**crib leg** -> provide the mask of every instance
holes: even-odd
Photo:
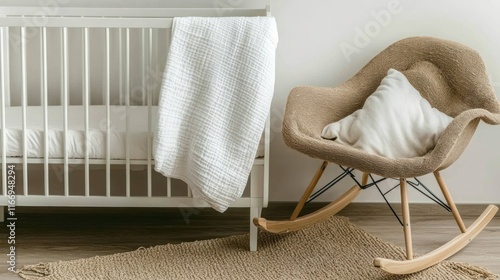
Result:
[[[260,217],[261,215],[262,208],[260,207],[251,207],[250,210],[250,251],[257,251],[258,237],[258,228],[254,225],[253,221],[254,217]]]
[[[251,172],[250,177],[250,227],[250,242],[249,246],[250,251],[257,251],[258,235],[258,229],[253,222],[254,219],[260,218],[263,205],[264,189],[264,169],[262,165],[254,165]]]
[[[4,222],[5,220],[5,206],[0,206],[0,222]]]

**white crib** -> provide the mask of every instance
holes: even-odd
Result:
[[[178,207],[182,209],[204,207],[209,205],[193,198],[187,186],[181,181],[163,177],[153,170],[152,143],[156,121],[157,104],[163,70],[167,55],[172,17],[181,16],[269,16],[269,6],[260,9],[214,8],[193,9],[189,8],[101,8],[25,7],[2,6],[0,10],[0,57],[1,183],[0,205],[8,212],[0,211],[2,221],[15,219],[15,206],[120,207]],[[248,207],[250,211],[250,250],[257,250],[257,230],[252,221],[268,203],[269,154],[269,124],[268,120],[244,196],[235,202],[231,207]]]

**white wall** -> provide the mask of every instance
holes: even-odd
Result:
[[[270,201],[294,201],[299,199],[303,190],[321,162],[303,155],[285,146],[281,137],[281,121],[287,96],[292,88],[300,85],[335,86],[349,78],[385,47],[400,39],[417,35],[433,36],[461,42],[475,49],[482,55],[499,99],[500,95],[500,29],[500,1],[488,0],[479,1],[427,0],[414,1],[408,0],[368,0],[346,1],[316,0],[272,0],[272,11],[277,20],[280,36],[280,40],[277,52],[277,68],[276,89],[272,110],[271,174]],[[465,152],[457,162],[442,173],[450,188],[457,203],[500,203],[500,150],[498,146],[500,138],[500,127],[490,126],[482,123]],[[369,189],[361,194],[357,201],[370,202],[378,202],[382,200],[375,189]],[[349,181],[335,190],[331,190],[319,199],[327,202],[353,184]],[[363,41],[358,33],[366,28],[372,33],[368,40]],[[325,173],[327,177],[332,178],[338,174],[338,169],[330,166]],[[417,193],[409,198],[413,202],[428,201],[422,196]],[[421,178],[430,185],[432,189],[437,190],[432,176]],[[355,52],[350,55],[343,54],[348,47],[352,47]],[[375,15],[382,14],[392,16],[377,20]],[[392,196],[393,201],[398,201],[399,194],[396,190]]]

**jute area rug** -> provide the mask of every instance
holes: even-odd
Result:
[[[382,257],[398,259],[404,259],[404,250],[369,234],[352,224],[345,217],[333,217],[325,222],[301,231],[279,235],[263,233],[259,236],[259,248],[257,252],[248,251],[249,235],[241,235],[218,239],[158,246],[126,253],[70,261],[39,264],[25,267],[17,273],[25,279],[52,279],[75,280],[90,279],[94,280],[107,279],[131,280],[144,279],[295,279],[469,279],[495,279],[496,275],[492,274],[488,269],[464,263],[446,261],[421,272],[404,276],[390,275],[374,267],[372,263],[375,257]]]

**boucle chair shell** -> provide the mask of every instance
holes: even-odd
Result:
[[[392,44],[375,57],[353,77],[339,86],[330,88],[307,86],[294,88],[288,97],[283,124],[283,137],[286,144],[292,148],[307,155],[385,177],[407,178],[420,176],[444,169],[452,164],[461,154],[469,142],[480,120],[490,124],[500,124],[500,105],[489,82],[482,59],[476,51],[459,43],[431,37],[411,37]],[[337,121],[361,108],[369,95],[375,91],[390,67],[405,73],[410,82],[432,106],[454,118],[437,142],[435,148],[422,157],[392,159],[364,152],[358,149],[321,138],[321,131],[327,124]]]

